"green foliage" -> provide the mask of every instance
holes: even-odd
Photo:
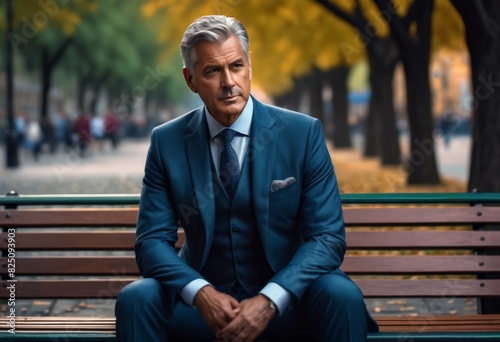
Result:
[[[93,0],[74,0],[67,2],[55,0],[13,0],[13,32],[6,32],[5,1],[0,2],[0,28],[2,49],[8,41],[13,48],[16,62],[21,61],[23,72],[40,77],[44,68],[55,73],[55,81],[66,89],[74,82],[85,78],[88,87],[95,90],[99,89],[112,91],[117,95],[124,93],[130,94],[134,88],[142,87],[146,96],[154,98],[170,98],[173,102],[182,101],[183,97],[179,90],[185,86],[181,71],[182,63],[176,72],[180,75],[172,78],[173,72],[158,57],[163,49],[158,40],[158,19],[145,19],[141,10],[143,2],[112,0],[101,1]],[[4,66],[4,54],[0,54],[0,64]],[[151,73],[155,77],[152,81],[148,79]],[[54,65],[46,66],[48,61]],[[150,82],[145,86],[145,79]],[[44,65],[43,53],[46,57]]]

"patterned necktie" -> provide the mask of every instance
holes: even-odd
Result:
[[[236,131],[230,129],[226,129],[219,133],[220,139],[221,137],[223,143],[223,147],[220,158],[219,175],[222,184],[231,200],[233,199],[238,183],[240,174],[238,157],[236,153],[231,144],[232,139],[236,135]]]

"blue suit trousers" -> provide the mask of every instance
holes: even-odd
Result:
[[[259,338],[270,341],[320,341],[357,342],[366,341],[368,328],[373,322],[367,314],[362,294],[358,288],[342,271],[338,270],[320,277],[313,282],[299,302],[292,308],[280,315],[274,317]],[[180,300],[170,303],[159,282],[151,278],[145,278],[128,285],[121,291],[116,303],[116,331],[117,341],[216,341],[215,334],[202,319],[196,308],[188,306]],[[245,293],[239,288],[228,293],[239,301],[254,295]]]

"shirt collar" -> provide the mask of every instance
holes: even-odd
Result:
[[[253,115],[253,102],[251,96],[249,96],[248,100],[242,112],[235,122],[229,127],[237,132],[242,135],[249,136],[250,134],[251,123]],[[218,122],[209,112],[208,108],[205,105],[205,113],[207,121],[211,139],[212,139],[216,136],[223,130],[227,127]]]

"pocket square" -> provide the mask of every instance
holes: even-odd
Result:
[[[296,180],[294,177],[290,177],[283,180],[276,180],[272,181],[271,187],[270,190],[271,192],[275,192],[280,190],[296,182]]]

